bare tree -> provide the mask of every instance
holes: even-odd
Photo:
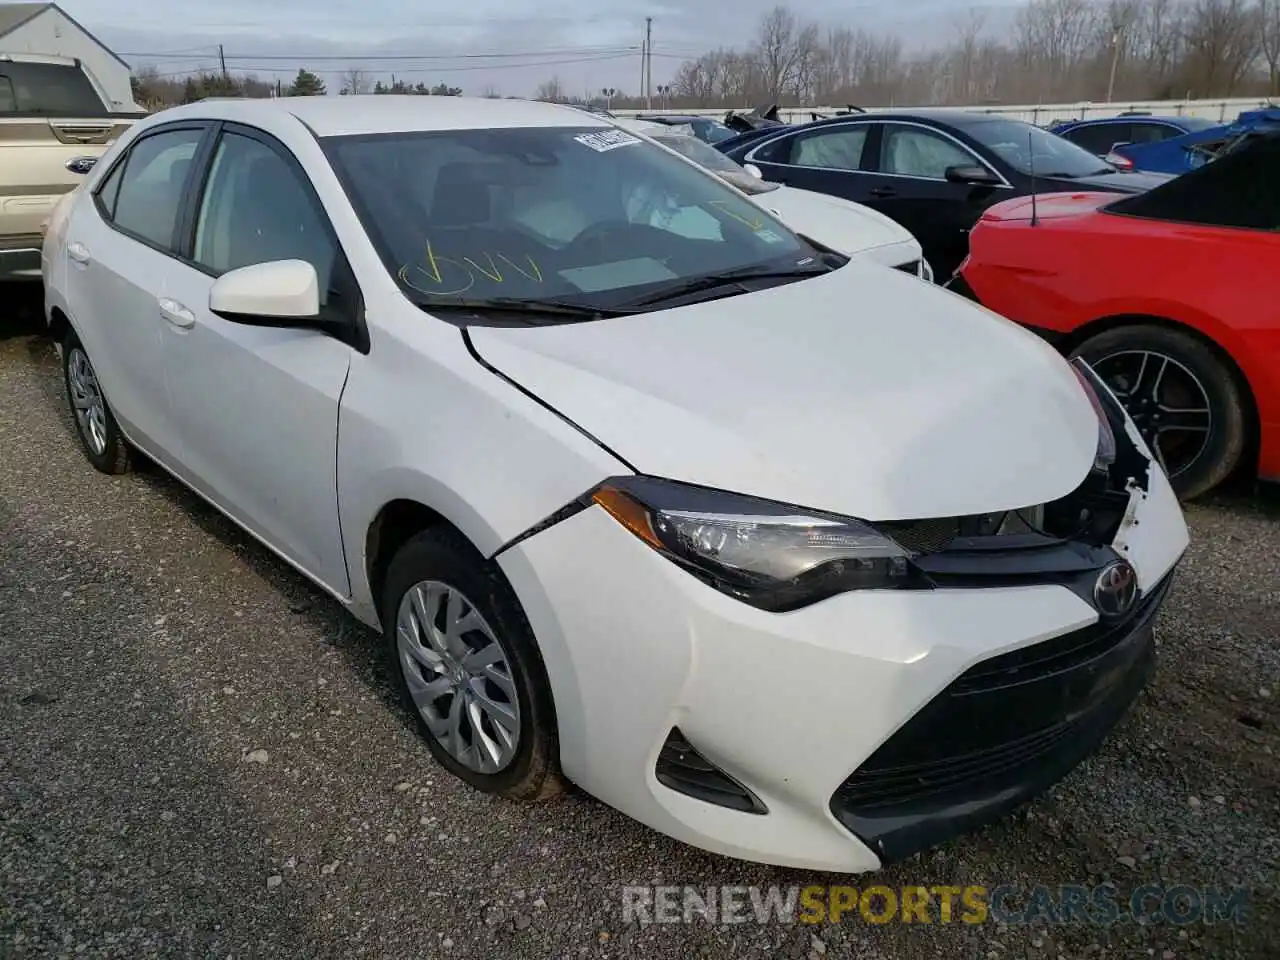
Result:
[[[1072,69],[1083,59],[1095,36],[1095,26],[1098,10],[1087,0],[1034,0],[1020,10],[1017,21],[1017,46],[1026,80],[1039,98],[1043,98],[1051,89],[1070,95],[1077,93],[1071,81]]]
[[[373,91],[373,80],[360,68],[351,68],[343,73],[340,78],[340,94],[345,95],[363,95]]]
[[[760,26],[757,47],[757,57],[764,85],[763,92],[774,101],[779,100],[784,92],[794,87],[796,77],[806,48],[816,44],[817,38],[816,26],[810,28],[801,25],[787,7],[777,6],[765,16]]]
[[[1258,9],[1247,5],[1245,0],[1193,0],[1184,28],[1187,48],[1187,86],[1193,95],[1211,96],[1216,92],[1231,95],[1237,90],[1243,77],[1259,53]]]
[[[493,99],[500,99],[500,94],[496,85],[490,83],[485,86],[482,95],[484,98]]]
[[[1273,96],[1280,95],[1280,0],[1259,0],[1258,18],[1260,47],[1268,69],[1268,95]]]
[[[1280,0],[1032,0],[1020,10],[1012,36],[996,37],[988,28],[985,8],[976,7],[957,17],[951,41],[942,48],[906,54],[902,39],[837,24],[819,26],[805,21],[781,5],[763,18],[755,43],[746,51],[718,48],[680,66],[671,88],[687,106],[749,107],[768,102],[876,105],[944,103],[1051,102],[1080,99],[1164,99],[1185,96],[1280,95]]]
[[[536,99],[545,101],[556,102],[563,102],[566,98],[565,90],[557,75],[553,77],[541,84],[537,87]]]

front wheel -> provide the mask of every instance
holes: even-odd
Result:
[[[1189,499],[1202,495],[1223,482],[1238,467],[1245,448],[1247,430],[1242,389],[1229,366],[1207,345],[1189,333],[1157,325],[1137,325],[1111,329],[1085,341],[1071,355],[1084,358],[1107,384],[1129,414],[1180,498]]]
[[[452,531],[433,529],[411,538],[397,553],[389,566],[381,607],[387,652],[405,705],[415,713],[429,749],[442,766],[477,789],[516,800],[536,800],[560,792],[558,747],[552,700],[544,667],[531,631],[515,597],[501,572]]]

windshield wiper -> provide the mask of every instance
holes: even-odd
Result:
[[[505,297],[487,298],[439,297],[441,298],[420,297],[413,299],[416,305],[427,311],[463,311],[476,314],[488,311],[556,317],[565,319],[588,320],[602,319],[633,312],[625,309],[613,308],[602,308],[551,299],[526,299]]]
[[[694,277],[676,282],[656,292],[622,303],[620,310],[649,306],[722,287],[734,285],[747,280],[800,279],[830,272],[830,267],[823,265],[813,267],[780,269],[771,267],[749,267]]]

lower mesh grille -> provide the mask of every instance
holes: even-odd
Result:
[[[990,820],[1045,788],[1096,748],[1144,686],[1155,663],[1151,627],[1171,583],[1171,575],[1152,588],[1130,615],[1120,622],[1102,622],[980,662],[958,677],[876,750],[833,794],[830,808],[839,821],[890,862]]]

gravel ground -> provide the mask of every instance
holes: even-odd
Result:
[[[94,474],[75,446],[52,347],[25,328],[0,333],[0,920],[0,956],[403,957],[842,957],[875,958],[1280,957],[1277,863],[1280,856],[1280,504],[1233,495],[1189,510],[1194,545],[1160,622],[1161,667],[1155,683],[1098,754],[1046,796],[1004,822],[873,877],[833,878],[737,863],[683,848],[576,792],[531,809],[485,798],[438,771],[391,693],[375,637],[176,484],[152,470],[117,479]],[[1244,924],[872,925],[849,917],[841,925],[627,925],[621,913],[621,886],[635,883],[707,884],[1098,884],[1110,880],[1126,893],[1140,883],[1253,887]]]

